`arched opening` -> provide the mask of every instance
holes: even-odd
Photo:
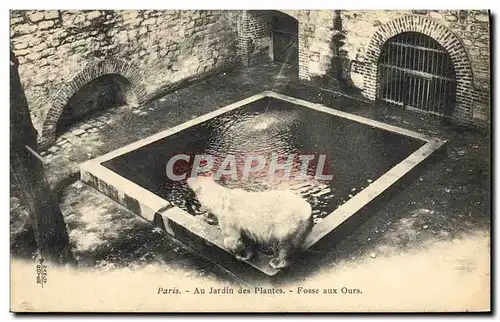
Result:
[[[116,74],[106,74],[92,80],[81,87],[67,102],[57,123],[56,132],[56,136],[66,132],[75,125],[84,121],[98,113],[114,107],[121,106],[130,103],[134,100],[134,95],[131,83],[123,76]]]
[[[79,91],[84,87],[91,87],[91,85],[85,86],[96,80],[102,84],[98,88],[107,83],[120,84],[114,92],[124,93],[125,98],[127,105],[137,106],[147,100],[147,90],[143,79],[140,70],[131,63],[124,60],[111,57],[103,59],[96,59],[87,63],[83,69],[67,82],[56,89],[51,97],[46,110],[43,116],[43,122],[38,139],[38,148],[42,150],[46,149],[55,143],[57,127],[62,129],[66,128],[70,125],[77,119],[88,114],[86,113],[76,113],[73,117],[67,115],[64,121],[60,121],[61,116],[68,108],[68,101]],[[87,100],[90,97],[95,97],[94,90],[82,90],[89,95],[83,95],[83,100]],[[99,103],[95,107],[98,109],[102,109]],[[103,81],[99,77],[106,76]],[[93,107],[89,112],[94,111]]]
[[[434,39],[421,33],[415,32],[404,32],[390,38],[383,44],[378,63],[377,100],[394,105],[445,117],[450,117],[455,107],[456,93],[456,76],[454,66],[449,52]]]
[[[273,61],[276,62],[288,64],[298,69],[299,62],[298,41],[298,21],[294,17],[279,11],[271,11],[272,40],[273,46]]]

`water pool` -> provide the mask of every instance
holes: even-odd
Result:
[[[157,222],[161,217],[164,230],[176,236],[174,227],[181,226],[185,235],[195,234],[222,249],[221,238],[216,226],[211,226],[195,217],[203,213],[195,197],[187,187],[185,180],[172,180],[166,172],[168,161],[180,154],[190,157],[189,161],[176,162],[175,174],[191,173],[195,155],[211,155],[216,160],[212,172],[220,168],[220,161],[230,155],[235,156],[236,178],[221,177],[220,184],[230,187],[237,187],[251,191],[273,189],[291,189],[304,197],[312,206],[316,224],[306,243],[306,247],[311,246],[372,200],[441,146],[445,142],[421,134],[283,95],[271,92],[265,92],[227,106],[90,161],[81,166],[82,179],[144,218]],[[244,158],[250,155],[258,155],[269,161],[273,155],[281,156],[280,162],[284,162],[289,156],[310,155],[312,159],[299,181],[295,176],[301,169],[302,164],[298,162],[293,163],[288,178],[282,170],[271,178],[267,167],[250,175],[247,180],[241,180]],[[274,275],[275,271],[265,265],[265,254],[250,264],[269,275]],[[326,179],[317,174],[332,176]],[[324,162],[319,162],[321,155]]]

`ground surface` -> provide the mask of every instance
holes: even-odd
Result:
[[[80,267],[106,269],[111,270],[126,267],[160,266],[165,271],[184,276],[195,276],[220,281],[235,281],[234,277],[198,257],[191,251],[96,191],[78,181],[78,164],[221,107],[265,90],[272,90],[328,106],[448,140],[445,154],[424,168],[414,180],[395,194],[357,228],[339,240],[327,240],[302,262],[297,263],[293,271],[287,274],[286,281],[294,283],[310,279],[321,272],[342,270],[350,265],[370,265],[371,261],[407,255],[427,249],[437,243],[447,243],[458,247],[474,236],[480,235],[489,246],[490,216],[490,143],[489,134],[454,126],[421,114],[385,107],[372,107],[361,101],[351,100],[333,93],[296,84],[286,68],[279,77],[280,67],[275,65],[267,65],[217,75],[165,96],[138,109],[126,107],[114,108],[92,118],[60,136],[56,145],[44,154],[49,180],[58,193],[61,206]],[[36,250],[29,231],[23,225],[27,216],[21,201],[14,188],[11,199],[11,252],[19,258],[32,258]],[[478,265],[477,252],[468,243],[468,252],[459,252],[463,265],[449,265],[452,273],[486,276],[490,271],[478,271],[485,265]],[[427,256],[435,256],[430,250]]]

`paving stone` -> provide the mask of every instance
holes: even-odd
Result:
[[[116,113],[112,113],[96,120],[90,120],[77,128],[89,131],[77,136],[73,133],[60,136],[60,145],[69,147],[65,149],[56,148],[54,152],[47,151],[47,160],[51,161],[47,173],[52,184],[77,171],[80,163],[93,157],[108,152],[151,134],[176,125],[188,120],[191,116],[202,115],[219,107],[224,106],[269,88],[273,85],[273,75],[277,74],[269,65],[246,70],[242,83],[239,74],[228,74],[233,76],[226,76],[224,82],[218,80],[223,77],[215,78],[213,82],[197,83],[189,87],[170,94],[159,103],[158,111],[152,114],[144,113],[144,109],[138,110],[131,110],[126,107],[115,109]],[[61,201],[64,214],[70,223],[89,214],[96,215],[94,222],[103,225],[116,221],[131,220],[135,217],[123,208],[93,189],[78,182],[73,185],[65,188]],[[105,139],[96,134],[104,124],[113,123],[117,126],[106,126]],[[425,193],[411,198],[427,203],[429,199],[425,198]],[[456,199],[454,188],[454,194],[443,192],[452,200]],[[413,125],[409,124],[407,128],[420,127],[419,120]],[[240,83],[246,88],[236,91],[230,88],[237,88]],[[205,93],[203,102],[196,98],[201,93]],[[465,189],[463,194],[482,189]],[[405,121],[406,117],[399,120],[394,120],[393,123]],[[100,220],[108,217],[114,220]],[[368,109],[359,113],[369,113]],[[398,223],[395,218],[394,227]],[[451,209],[448,214],[453,215]],[[302,91],[308,92],[309,88]],[[438,133],[443,130],[438,128]],[[466,151],[470,155],[468,147]],[[415,207],[423,205],[415,204]],[[106,119],[103,124],[102,119]]]
[[[66,140],[72,144],[78,144],[79,141],[79,137],[77,136],[72,133],[68,133],[66,137]]]
[[[72,132],[72,134],[77,135],[77,136],[82,134],[85,133],[85,130],[78,128],[76,130],[75,128]]]
[[[66,140],[66,136],[62,137],[64,136],[62,136],[58,138],[55,143],[56,144],[63,142]]]
[[[58,151],[59,150],[61,149],[56,145],[53,146],[48,149],[48,152],[54,153]]]
[[[81,125],[80,124],[79,128],[85,130],[93,126],[88,123],[85,123]]]

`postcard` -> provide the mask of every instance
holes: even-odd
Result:
[[[145,10],[10,10],[10,312],[292,312],[491,312],[491,39],[490,10],[195,10],[151,9]]]

